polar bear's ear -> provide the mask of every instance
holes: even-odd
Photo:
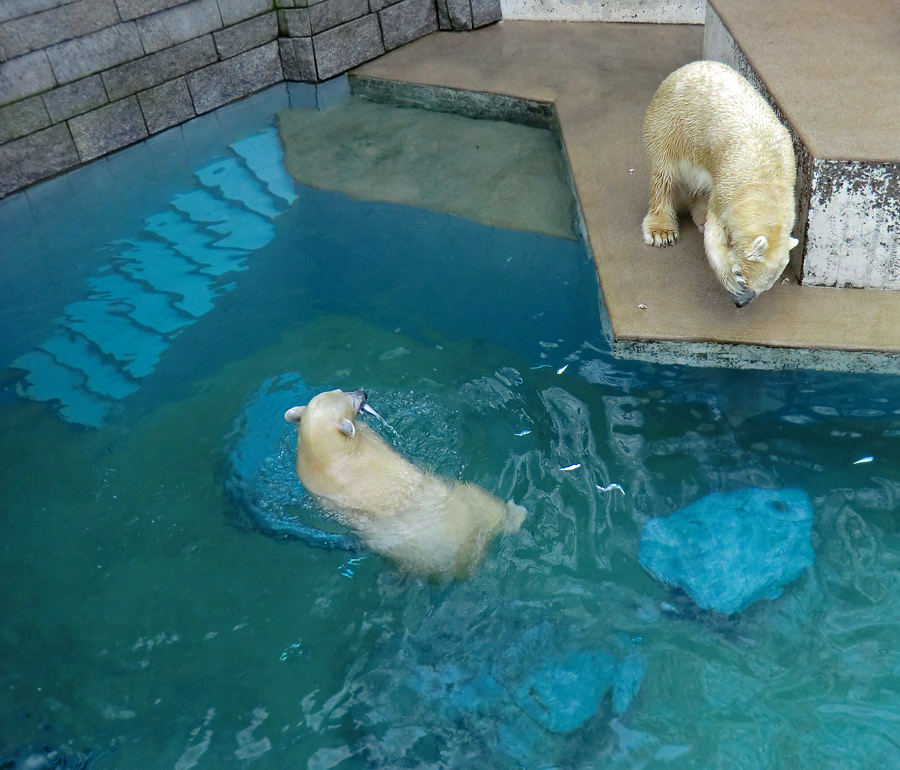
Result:
[[[285,413],[284,417],[288,422],[299,423],[306,408],[305,406],[297,406],[291,408]]]
[[[350,420],[346,418],[342,418],[338,423],[338,427],[339,431],[348,437],[348,438],[352,438],[355,434],[355,428],[354,423]]]
[[[751,261],[763,261],[765,257],[765,253],[768,247],[768,240],[763,236],[759,236],[753,241],[748,258]]]
[[[789,251],[796,247],[799,243],[798,239],[791,237],[789,239]]]

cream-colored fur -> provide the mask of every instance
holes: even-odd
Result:
[[[285,419],[298,424],[297,476],[307,491],[316,497],[328,513],[359,535],[368,547],[392,560],[400,569],[426,578],[465,578],[479,565],[497,533],[517,531],[525,518],[525,509],[513,503],[505,503],[478,486],[424,473],[396,452],[364,422],[354,422],[367,397],[361,390],[352,394],[337,390],[318,394],[305,406],[293,407],[285,413]]]
[[[708,262],[739,308],[772,286],[787,266],[790,250],[798,243],[791,235],[795,217],[795,161],[790,136],[767,103],[747,81],[728,66],[713,61],[699,61],[681,67],[665,79],[654,96],[646,115],[644,134],[650,169],[650,205],[642,227],[645,243],[661,247],[675,244],[679,235],[678,212],[686,207],[702,233]]]

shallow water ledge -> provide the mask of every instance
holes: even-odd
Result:
[[[639,226],[647,204],[647,172],[641,128],[645,110],[658,84],[672,69],[702,57],[702,26],[549,23],[508,21],[459,38],[438,32],[352,71],[354,92],[384,101],[523,122],[534,112],[553,110],[545,125],[558,126],[599,279],[614,352],[621,357],[702,366],[900,373],[900,292],[866,291],[800,286],[792,274],[747,307],[736,309],[707,266],[699,233],[686,223],[677,247],[659,251],[643,245]],[[512,107],[517,100],[524,100],[526,107]]]

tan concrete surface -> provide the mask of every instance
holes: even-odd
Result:
[[[702,26],[508,21],[469,33],[435,33],[362,66],[354,72],[369,77],[492,93],[554,102],[613,331],[618,340],[661,340],[744,344],[807,349],[900,352],[900,292],[799,287],[792,276],[742,309],[736,308],[707,265],[698,232],[690,222],[683,223],[681,242],[665,250],[644,246],[639,228],[647,207],[647,168],[642,136],[643,116],[656,87],[670,71],[702,55]]]
[[[813,156],[832,160],[885,161],[900,162],[900,4],[895,0],[854,0],[850,2],[824,2],[820,0],[792,0],[788,2],[752,2],[752,12],[748,12],[748,0],[710,0],[714,8]]]
[[[578,236],[572,214],[574,197],[570,187],[569,174],[555,138],[547,131],[508,122],[475,120],[444,112],[413,110],[358,99],[342,102],[323,110],[289,109],[279,113],[277,124],[284,155],[284,166],[295,180],[306,186],[343,193],[355,199],[414,205],[467,218],[492,226],[572,239]]]

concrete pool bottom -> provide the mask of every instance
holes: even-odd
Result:
[[[568,171],[557,140],[551,132],[508,121],[475,120],[448,112],[408,109],[367,100],[349,98],[324,110],[290,109],[279,112],[277,122],[286,169],[298,184],[318,189],[340,192],[358,200],[403,204],[456,215],[496,227],[541,233],[567,239],[576,239],[574,205]]]
[[[641,129],[645,109],[660,81],[676,67],[702,56],[702,26],[506,22],[459,37],[437,32],[352,71],[351,83],[355,93],[394,102],[541,124],[556,122],[567,157],[610,323],[611,344],[616,355],[655,362],[770,369],[793,368],[892,373],[900,371],[900,292],[800,287],[792,274],[745,308],[736,309],[707,266],[698,232],[688,222],[676,247],[658,251],[643,245],[639,226],[647,205],[647,173]]]

